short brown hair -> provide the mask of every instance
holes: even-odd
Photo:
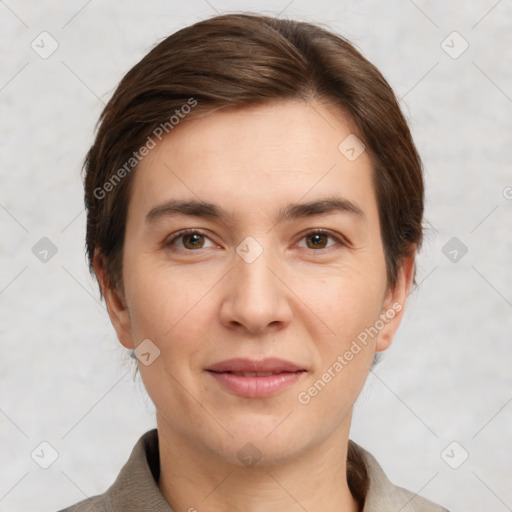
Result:
[[[366,59],[344,38],[314,24],[247,13],[215,16],[179,30],[159,43],[125,75],[98,119],[99,128],[95,140],[84,161],[87,220],[86,247],[91,271],[96,250],[103,256],[109,286],[122,289],[122,259],[130,186],[139,158],[137,150],[149,141],[160,125],[170,132],[173,115],[182,122],[214,109],[252,106],[276,100],[295,99],[303,100],[316,99],[339,107],[348,114],[365,146],[373,165],[373,179],[379,211],[381,233],[386,262],[388,287],[395,286],[403,257],[412,255],[421,246],[424,189],[421,162],[407,124],[392,89],[375,66]],[[184,111],[184,104],[194,106]]]

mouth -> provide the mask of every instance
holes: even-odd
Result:
[[[232,359],[215,364],[205,369],[223,389],[238,396],[249,397],[267,397],[275,395],[294,385],[308,371],[291,362],[280,359],[272,358],[259,361],[248,359]]]
[[[282,373],[293,373],[291,372],[233,372],[227,371],[229,372],[214,372],[217,373],[230,373],[228,374],[244,377],[266,377],[274,375],[278,375]]]

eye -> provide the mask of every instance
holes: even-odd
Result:
[[[301,240],[305,239],[310,241],[311,243],[306,242],[306,248],[311,249],[329,249],[337,244],[335,243],[327,247],[327,240],[330,238],[336,241],[340,245],[346,245],[343,240],[339,237],[326,230],[321,229],[317,229],[309,232],[304,235]]]
[[[173,247],[190,252],[206,248],[205,244],[205,240],[210,240],[206,234],[198,230],[192,229],[184,230],[177,233],[168,241],[163,244],[167,247]],[[301,240],[307,240],[306,247],[302,246],[301,248],[312,249],[316,250],[323,249],[329,249],[337,244],[347,246],[343,239],[326,230],[321,229],[317,229],[309,232],[302,236]],[[334,240],[335,243],[328,245],[328,239]],[[211,247],[215,246],[212,241]],[[178,240],[182,244],[177,244]]]
[[[205,248],[204,241],[209,239],[205,234],[200,231],[191,229],[178,232],[171,240],[165,242],[165,247],[171,247],[176,245],[175,242],[181,239],[183,244],[177,248],[191,251]]]

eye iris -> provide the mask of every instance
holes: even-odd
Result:
[[[183,238],[185,247],[193,249],[201,248],[203,244],[198,242],[202,242],[203,235],[196,233],[192,233],[194,234],[184,235]],[[324,248],[328,237],[328,235],[321,233],[318,233],[307,236],[308,240],[314,241],[311,244],[307,243],[309,248]]]
[[[197,242],[200,241],[203,236],[203,235],[195,233],[193,234],[185,235],[183,238],[185,247],[194,249],[195,248],[201,248],[202,244],[198,245]],[[191,240],[192,238],[194,241],[191,246],[188,246],[187,242]]]
[[[322,243],[322,238],[323,236],[325,242],[327,238],[327,234],[317,233],[315,234],[311,235],[307,238],[310,240],[314,240],[312,248],[319,248],[317,247],[323,248],[324,246]],[[308,243],[308,247],[310,248],[309,245]]]

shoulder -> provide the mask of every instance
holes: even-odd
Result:
[[[363,512],[386,512],[389,510],[402,510],[409,512],[449,512],[447,509],[423,497],[418,494],[393,484],[387,477],[382,468],[374,457],[367,451],[352,441],[349,441],[349,462],[358,472],[360,476],[364,472],[365,481],[361,484],[357,484],[364,488],[364,503]]]
[[[167,512],[172,512],[165,501],[159,490],[157,483],[159,472],[158,431],[154,429],[141,436],[133,448],[131,454],[111,486],[103,493],[83,500],[59,511],[60,512],[124,512],[148,510],[147,504],[151,503],[153,507],[151,510],[161,510]]]

